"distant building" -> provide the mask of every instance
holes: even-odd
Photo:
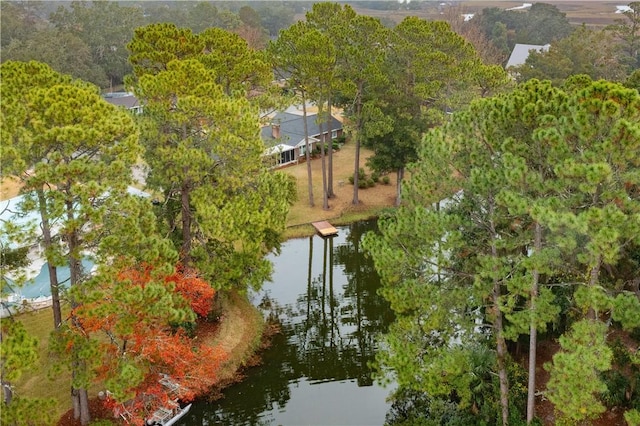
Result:
[[[543,45],[521,44],[516,44],[513,49],[505,67],[507,70],[511,67],[514,67],[522,65],[525,63],[531,51],[543,52],[547,52],[550,46],[549,44]]]
[[[143,108],[138,99],[133,93],[129,92],[111,92],[109,93],[103,94],[103,98],[108,102],[116,106],[122,107],[132,112],[137,114],[141,113]]]

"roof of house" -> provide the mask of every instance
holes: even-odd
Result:
[[[304,127],[304,117],[298,114],[287,112],[280,112],[271,119],[271,125],[264,126],[261,130],[261,137],[266,142],[273,142],[277,140],[282,144],[294,147],[304,140],[305,136]],[[308,130],[308,134],[310,138],[314,138],[320,135],[320,129],[316,120],[318,115],[315,113],[313,114],[308,114],[306,118]],[[342,129],[342,123],[332,115],[331,120],[331,130],[337,130]],[[280,125],[280,138],[273,138],[273,125]],[[327,123],[323,124],[323,132],[327,132]]]
[[[547,52],[550,46],[549,44],[543,45],[521,44],[516,44],[505,66],[507,68],[514,66],[518,66],[524,64],[530,53],[530,51],[534,50],[538,52],[544,51]]]
[[[106,101],[114,105],[124,107],[130,109],[140,106],[139,100],[132,93],[126,92],[113,92],[104,94],[103,97]]]

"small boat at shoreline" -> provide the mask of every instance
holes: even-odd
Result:
[[[191,403],[183,407],[176,405],[176,408],[162,407],[158,408],[145,422],[147,426],[171,426],[184,416],[191,408],[192,404]]]

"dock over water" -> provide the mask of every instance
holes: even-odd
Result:
[[[317,222],[313,222],[312,224],[320,235],[323,237],[326,237],[335,235],[339,232],[336,228],[326,221],[321,221]]]

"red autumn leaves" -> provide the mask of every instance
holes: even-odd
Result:
[[[189,332],[195,330],[197,317],[206,318],[212,307],[215,291],[210,285],[195,274],[178,266],[172,274],[163,276],[154,271],[150,266],[131,268],[120,272],[116,280],[98,285],[91,290],[94,296],[90,297],[72,312],[72,329],[95,342],[92,357],[96,383],[104,384],[110,395],[107,402],[115,414],[124,414],[128,421],[134,424],[142,424],[145,418],[159,406],[168,406],[177,401],[189,401],[202,394],[214,385],[219,368],[228,355],[223,350],[190,337]],[[166,375],[171,378],[172,386],[162,385],[159,380]]]

